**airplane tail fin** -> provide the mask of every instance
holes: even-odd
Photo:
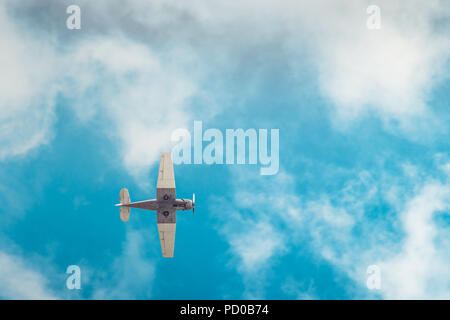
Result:
[[[122,188],[120,192],[120,203],[121,205],[125,204],[130,203],[130,198],[128,190],[126,188]],[[125,222],[128,221],[130,213],[130,207],[122,206],[120,206],[120,216],[121,220]]]

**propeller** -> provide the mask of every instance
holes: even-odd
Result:
[[[194,217],[195,213],[195,193],[193,193],[192,205],[193,215]]]

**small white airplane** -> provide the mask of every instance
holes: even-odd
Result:
[[[173,258],[175,237],[176,219],[176,210],[193,210],[194,215],[195,203],[195,194],[193,194],[193,199],[176,199],[174,171],[171,152],[165,152],[161,154],[157,185],[157,199],[153,199],[135,202],[130,202],[130,198],[128,190],[124,187],[120,192],[120,204],[115,204],[120,207],[120,217],[123,222],[128,222],[131,208],[137,208],[147,210],[153,210],[157,212],[157,224],[163,257]]]

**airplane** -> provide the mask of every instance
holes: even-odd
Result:
[[[163,152],[160,159],[159,171],[157,183],[157,190],[156,195],[157,199],[153,199],[135,202],[130,202],[130,198],[128,190],[124,187],[120,192],[120,203],[115,205],[120,207],[120,217],[123,222],[128,222],[131,208],[135,208],[156,211],[157,220],[157,224],[163,257],[173,258],[175,237],[176,221],[176,210],[184,211],[192,209],[194,216],[195,204],[195,194],[193,194],[193,199],[176,199],[174,171],[171,152]]]

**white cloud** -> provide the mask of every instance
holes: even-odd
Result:
[[[42,144],[48,142],[51,137],[50,129],[54,119],[54,111],[55,87],[52,82],[54,74],[52,63],[53,52],[48,46],[36,40],[33,36],[19,28],[8,16],[4,1],[0,5],[0,40],[2,47],[0,55],[0,160],[13,156],[22,155]]]
[[[10,254],[0,251],[0,264],[1,268],[0,273],[0,296],[5,299],[55,299],[59,298],[48,288],[48,282],[45,276],[35,269],[20,256]]]
[[[107,269],[93,269],[93,265],[83,259],[77,263],[81,269],[81,290],[70,290],[66,288],[66,281],[69,275],[65,273],[66,269],[61,269],[53,264],[50,257],[44,257],[32,254],[30,258],[25,258],[23,253],[11,253],[11,249],[17,249],[17,245],[11,245],[8,251],[0,250],[0,298],[7,299],[123,299],[150,298],[152,294],[152,287],[156,269],[155,263],[148,256],[146,241],[151,235],[146,230],[139,230],[127,229],[122,252]],[[2,239],[4,243],[9,240]]]
[[[98,280],[94,288],[93,299],[134,299],[138,297],[150,297],[152,292],[152,284],[155,274],[155,263],[145,256],[145,252],[146,242],[145,244],[146,233],[142,230],[127,230],[126,239],[124,243],[122,255],[115,259],[111,269],[105,271],[107,272],[102,280]]]
[[[214,199],[215,205],[220,206],[221,210],[212,209],[212,212],[221,212],[217,216],[221,223],[217,225],[217,229],[230,245],[230,253],[232,258],[231,265],[236,266],[238,271],[243,277],[245,287],[245,291],[242,296],[247,299],[262,299],[264,296],[264,288],[266,284],[265,277],[266,270],[270,267],[276,257],[285,251],[284,243],[284,236],[269,223],[263,213],[256,220],[247,216],[240,211],[245,209],[241,207],[240,208],[230,207],[230,203],[225,199]]]
[[[259,297],[264,296],[264,288],[259,281],[278,259],[299,247],[308,247],[319,258],[345,274],[354,281],[360,298],[371,297],[375,293],[389,299],[419,299],[448,298],[450,294],[449,288],[450,274],[447,268],[450,262],[449,232],[437,222],[437,216],[448,213],[450,202],[450,186],[443,170],[444,178],[439,180],[411,178],[407,171],[403,177],[390,176],[384,173],[380,179],[364,171],[347,181],[341,190],[303,199],[295,195],[295,182],[284,173],[270,181],[264,177],[243,174],[241,170],[236,176],[234,189],[236,201],[224,201],[222,208],[234,203],[217,227],[230,245],[235,258],[230,261],[243,276],[247,290]],[[381,267],[382,289],[376,292],[369,291],[365,286],[367,278],[366,268],[373,263]],[[289,281],[284,290],[301,298],[311,297],[304,284],[313,279],[296,279],[286,273]],[[301,283],[298,288],[294,287],[295,282]],[[279,244],[274,251],[273,243]],[[258,232],[262,229],[271,232]],[[246,222],[247,228],[241,228]],[[261,223],[265,228],[258,228]]]
[[[425,122],[431,128],[438,122],[433,117],[432,109],[427,104],[431,87],[446,75],[446,63],[449,57],[450,42],[447,36],[448,32],[436,29],[438,15],[449,16],[448,8],[443,1],[413,1],[404,6],[394,1],[380,1],[376,4],[381,8],[381,30],[368,30],[365,26],[365,12],[368,2],[361,1],[341,10],[333,6],[341,6],[336,3],[328,7],[326,18],[329,27],[321,26],[319,33],[313,31],[317,56],[315,60],[319,73],[319,84],[324,94],[329,97],[336,107],[338,119],[346,121],[355,119],[372,111],[387,123],[392,119],[398,121],[400,128],[413,131],[413,127]],[[314,21],[310,26],[312,30],[318,26]],[[318,24],[325,23],[325,19],[319,19]]]
[[[445,299],[450,299],[450,272],[448,266],[450,262],[449,243],[441,243],[437,241],[439,236],[447,239],[450,234],[447,230],[440,228],[433,220],[435,215],[444,210],[447,214],[450,207],[450,186],[435,182],[429,182],[408,203],[401,217],[402,224],[406,233],[406,237],[403,241],[401,251],[391,258],[382,260],[380,264],[382,272],[382,291],[388,299],[420,299],[424,298]]]
[[[288,235],[271,223],[273,206],[270,205],[272,199],[264,193],[255,194],[247,192],[246,188],[237,188],[236,192],[233,199],[220,198],[216,197],[212,200],[213,206],[210,212],[217,212],[216,216],[218,220],[216,227],[218,231],[226,240],[230,244],[231,263],[230,265],[237,268],[238,272],[243,276],[243,280],[245,287],[245,291],[242,296],[247,299],[260,299],[264,298],[266,282],[266,274],[278,256],[282,256],[286,251],[285,243],[288,239]],[[241,185],[240,179],[250,178],[236,175],[237,185]],[[276,179],[280,180],[286,177],[284,174],[279,174]],[[246,183],[251,183],[248,179]]]
[[[65,43],[51,40],[46,33],[36,29],[41,41],[35,41],[36,35],[26,31],[24,21],[11,19],[11,13],[2,2],[0,9],[0,38],[5,45],[0,55],[0,66],[2,70],[0,77],[0,139],[0,160],[11,156],[23,154],[51,140],[52,134],[56,94],[61,93],[65,100],[65,107],[72,106],[81,121],[86,122],[98,116],[96,124],[100,123],[106,135],[117,142],[118,154],[126,168],[135,176],[144,176],[146,172],[158,159],[161,151],[169,150],[171,146],[170,136],[174,129],[188,126],[193,115],[187,109],[189,100],[198,90],[192,72],[188,74],[183,66],[187,57],[185,53],[159,52],[152,50],[149,46],[120,35],[90,35],[78,40],[70,38],[64,33]],[[7,7],[17,9],[15,3],[9,2]],[[59,30],[54,31],[63,32],[64,26]],[[28,10],[33,11],[32,5]]]
[[[374,115],[382,119],[389,128],[410,132],[419,126],[432,131],[434,126],[441,125],[428,104],[431,89],[447,76],[450,41],[448,37],[450,11],[445,1],[435,0],[426,2],[418,0],[409,1],[407,5],[399,1],[379,0],[377,4],[381,10],[381,30],[369,30],[365,24],[369,16],[366,11],[371,2],[362,0],[344,4],[329,0],[321,0],[312,2],[284,1],[282,6],[279,1],[271,0],[260,1],[250,0],[233,3],[217,1],[194,1],[184,4],[174,1],[159,1],[142,10],[137,2],[131,2],[133,10],[139,17],[138,21],[152,30],[161,30],[164,25],[164,33],[172,40],[202,56],[214,52],[215,56],[207,59],[224,69],[236,67],[251,51],[256,60],[263,49],[278,46],[277,59],[286,59],[295,74],[313,65],[320,91],[333,103],[337,123],[346,124],[363,116]],[[201,44],[192,44],[192,37],[203,39]],[[174,32],[180,28],[178,21],[183,21],[183,32]],[[152,13],[159,13],[159,18],[153,19]],[[273,61],[264,60],[268,65]]]
[[[319,298],[316,292],[316,288],[314,286],[314,281],[309,281],[308,285],[302,282],[297,281],[292,278],[288,278],[281,288],[285,293],[291,295],[294,299],[299,300],[315,300],[319,299]]]
[[[380,30],[367,30],[366,25],[368,1],[362,0],[343,5],[329,0],[311,2],[285,1],[282,6],[275,0],[256,1],[250,0],[232,3],[217,0],[181,3],[177,1],[129,2],[110,5],[102,1],[83,3],[82,8],[92,14],[84,16],[83,29],[69,35],[64,28],[52,30],[61,35],[57,41],[50,41],[46,33],[38,33],[43,41],[35,41],[30,33],[17,30],[19,23],[13,23],[1,6],[1,41],[7,44],[1,54],[0,119],[0,158],[24,153],[50,140],[55,92],[63,92],[83,120],[106,114],[112,125],[109,130],[113,139],[117,136],[117,143],[124,164],[135,176],[144,173],[155,162],[160,151],[169,147],[168,137],[174,128],[184,126],[192,120],[192,113],[188,111],[189,99],[202,94],[202,83],[211,79],[220,79],[215,88],[221,87],[223,77],[212,77],[219,72],[238,68],[250,53],[273,46],[280,47],[275,58],[286,60],[295,74],[313,65],[320,91],[333,102],[337,123],[343,124],[368,114],[375,114],[385,121],[388,127],[407,131],[446,130],[428,105],[430,90],[446,75],[449,47],[447,20],[450,12],[444,1],[410,1],[407,6],[395,1],[379,1],[382,22]],[[203,118],[215,115],[212,109],[219,108],[212,99],[210,108],[197,109]],[[32,20],[34,5],[28,5],[27,10],[28,18]],[[127,10],[104,10],[108,6]],[[9,6],[17,8],[16,2],[8,2]]]
[[[355,233],[353,228],[340,228],[335,224],[330,224],[321,217],[308,227],[314,230],[325,228],[326,232],[319,233],[315,231],[310,234],[314,240],[313,247],[321,256],[333,265],[347,274],[355,281],[357,285],[363,288],[367,277],[365,270],[369,265],[376,264],[381,268],[381,289],[378,293],[388,299],[437,299],[448,298],[450,294],[448,288],[450,277],[447,266],[450,262],[449,244],[444,241],[436,241],[441,238],[447,238],[449,233],[435,222],[435,215],[439,215],[441,210],[449,210],[449,186],[436,181],[429,181],[418,186],[417,194],[396,199],[398,207],[395,212],[386,211],[375,218],[366,217],[370,212],[364,211],[364,215],[355,215],[355,226],[364,230],[359,233]],[[334,208],[334,212],[349,208],[345,203],[340,203]],[[369,206],[371,201],[358,200],[358,205]],[[328,208],[325,202],[323,209]]]
[[[118,145],[124,164],[129,171],[137,176],[142,175],[153,164],[158,160],[161,152],[170,149],[170,140],[171,132],[177,128],[187,126],[192,116],[187,112],[186,107],[188,100],[196,90],[195,84],[181,71],[174,65],[164,63],[157,55],[144,45],[120,38],[101,39],[100,38],[81,43],[76,47],[74,54],[68,57],[71,67],[69,71],[67,95],[74,97],[76,110],[83,121],[87,121],[97,114],[104,116],[112,124],[104,126],[109,136],[118,141]]]
[[[229,237],[229,241],[233,252],[238,255],[241,261],[240,268],[242,268],[244,272],[254,272],[262,268],[267,261],[269,259],[277,253],[283,250],[283,239],[282,235],[274,231],[270,224],[263,222],[255,222],[247,220],[243,220],[242,222],[244,231],[233,233],[224,233]]]

